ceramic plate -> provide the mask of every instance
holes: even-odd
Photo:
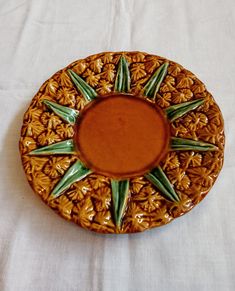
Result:
[[[31,186],[46,204],[66,219],[74,222],[84,228],[101,233],[127,233],[138,232],[163,225],[188,212],[205,197],[217,178],[223,163],[224,137],[223,119],[219,108],[203,83],[192,73],[178,64],[165,58],[140,52],[105,52],[76,61],[56,73],[43,84],[33,99],[24,116],[20,142],[20,151],[24,170]]]

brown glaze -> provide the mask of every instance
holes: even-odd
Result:
[[[189,211],[203,199],[213,185],[221,169],[223,162],[224,140],[224,128],[222,115],[215,101],[204,85],[195,75],[178,64],[158,56],[139,52],[109,52],[94,55],[74,62],[55,74],[44,83],[33,99],[24,117],[20,141],[20,150],[23,166],[28,180],[33,189],[42,199],[49,206],[63,217],[87,229],[102,233],[124,233],[137,232],[166,224]],[[49,198],[52,190],[67,170],[77,159],[77,154],[64,156],[31,156],[27,154],[33,149],[74,137],[74,128],[62,120],[48,109],[42,101],[47,99],[78,110],[83,109],[86,103],[81,94],[77,92],[67,73],[68,68],[72,69],[94,88],[101,95],[111,93],[114,87],[117,65],[122,54],[128,61],[131,74],[131,94],[140,95],[144,86],[154,72],[163,63],[169,61],[168,73],[163,82],[156,97],[156,104],[163,110],[169,106],[200,98],[204,98],[204,104],[181,118],[170,124],[171,136],[200,140],[212,143],[218,147],[218,151],[208,152],[196,152],[192,151],[176,152],[168,152],[160,164],[180,197],[180,202],[170,202],[147,180],[142,176],[130,179],[130,196],[127,210],[124,216],[121,230],[117,229],[113,222],[111,212],[111,187],[109,178],[95,173],[74,184],[61,196],[53,200]]]
[[[168,151],[169,135],[169,127],[165,117],[157,106],[141,98],[135,97],[131,95],[117,94],[106,97],[99,97],[88,106],[79,117],[76,137],[79,150],[81,154],[81,158],[87,166],[95,172],[109,176],[119,178],[126,178],[141,175],[158,164],[161,159]]]

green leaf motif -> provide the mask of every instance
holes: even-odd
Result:
[[[75,152],[75,150],[74,141],[71,139],[64,141],[53,144],[36,149],[30,152],[29,155],[46,155],[63,154],[74,154]]]
[[[147,174],[145,174],[145,176],[152,184],[158,188],[165,197],[171,201],[176,202],[180,201],[180,199],[169,180],[163,171],[160,166],[151,171]]]
[[[78,75],[73,71],[70,69],[69,68],[68,72],[71,79],[75,85],[79,92],[81,92],[81,93],[86,100],[88,102],[89,102],[96,98],[97,94],[95,90],[89,85]]]
[[[158,68],[149,80],[145,86],[143,90],[145,96],[149,97],[149,98],[154,100],[163,80],[164,80],[165,76],[166,76],[169,63],[164,63]]]
[[[76,161],[67,171],[65,174],[53,190],[51,194],[52,198],[56,198],[63,194],[63,192],[69,188],[72,184],[81,180],[90,174],[92,171],[84,166],[80,161]]]
[[[190,111],[191,111],[203,104],[204,100],[205,99],[197,99],[192,101],[186,102],[168,107],[165,111],[167,115],[167,117],[171,122],[181,117]]]
[[[115,82],[114,91],[119,92],[124,92],[128,93],[130,90],[130,74],[129,70],[128,63],[124,56],[120,56],[122,57],[120,58],[118,68]]]
[[[171,149],[174,150],[183,151],[181,150],[186,150],[205,151],[214,151],[219,149],[215,146],[215,145],[201,141],[197,141],[189,139],[180,138],[174,137],[172,137],[171,140]]]
[[[112,179],[111,182],[112,194],[113,214],[115,223],[118,228],[120,228],[123,216],[126,209],[127,202],[129,193],[129,180],[116,180]]]
[[[79,112],[78,111],[68,107],[60,105],[54,102],[45,99],[44,98],[43,103],[47,105],[47,107],[51,109],[51,110],[65,121],[71,124],[73,124],[75,123],[77,118],[79,114]]]

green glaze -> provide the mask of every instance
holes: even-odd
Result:
[[[165,111],[167,115],[168,120],[172,121],[171,122],[181,117],[190,111],[191,111],[203,104],[204,100],[205,99],[199,99],[187,102],[186,102],[168,107]]]
[[[129,180],[116,180],[112,179],[111,182],[112,194],[113,214],[115,223],[118,228],[120,228],[123,216],[126,209],[127,202],[129,193]]]
[[[174,137],[172,137],[171,140],[171,149],[174,150],[183,151],[181,150],[186,150],[205,151],[214,151],[218,149],[215,145],[201,141],[197,141],[189,139],[180,138]]]
[[[71,154],[75,153],[74,141],[71,139],[64,141],[53,144],[36,149],[30,152],[29,155],[44,155],[63,154]]]
[[[128,64],[128,63],[123,55],[120,59],[119,61],[117,73],[115,82],[114,91],[119,92],[128,93],[130,90],[130,74]]]
[[[51,194],[52,198],[56,198],[63,194],[63,192],[69,188],[72,184],[81,180],[90,174],[92,171],[84,166],[80,161],[76,161],[68,170],[53,190]]]
[[[156,95],[161,85],[161,84],[167,73],[167,68],[168,70],[169,63],[164,63],[159,67],[151,77],[145,86],[143,90],[145,96],[146,96],[153,100],[156,98]]]
[[[157,167],[144,176],[157,188],[158,188],[165,197],[171,201],[175,202],[180,201],[180,199],[169,180],[165,174],[160,166]]]
[[[79,114],[79,112],[78,111],[68,107],[60,105],[54,102],[45,99],[44,98],[43,103],[47,105],[47,107],[51,109],[51,110],[65,121],[71,124],[73,124],[75,123],[77,118]]]
[[[78,75],[73,71],[70,69],[69,68],[68,72],[71,79],[75,85],[79,92],[81,92],[81,93],[86,100],[88,102],[89,102],[96,98],[97,94],[95,90],[89,85]]]

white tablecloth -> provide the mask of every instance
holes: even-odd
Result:
[[[111,291],[149,291],[194,290],[198,291],[235,290],[235,106],[235,0],[125,0],[0,0],[0,164],[0,291],[54,290]],[[23,114],[40,85],[56,71],[73,61],[97,52],[121,50],[139,50],[161,55],[180,63],[192,71],[205,82],[209,91],[213,94],[223,113],[226,130],[226,152],[224,168],[207,198],[189,214],[164,227],[134,235],[98,235],[82,229],[62,219],[45,206],[29,187],[22,169],[18,149],[18,143]]]

